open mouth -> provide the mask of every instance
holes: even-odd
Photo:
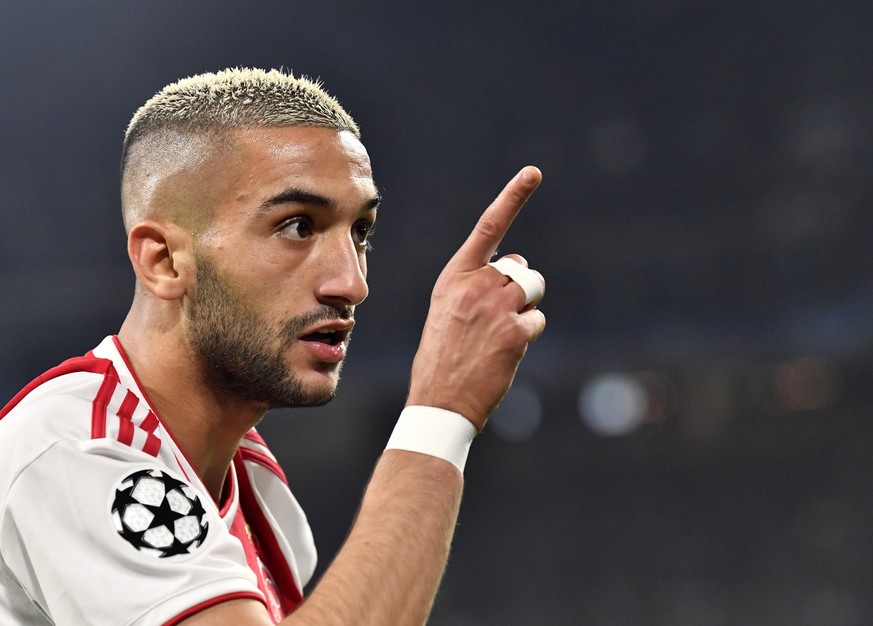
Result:
[[[342,343],[348,334],[348,330],[341,330],[323,329],[300,337],[300,341],[307,341],[323,343],[333,346]]]

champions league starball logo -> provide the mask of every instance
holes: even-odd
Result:
[[[161,558],[188,554],[203,543],[207,535],[208,523],[205,519],[205,511],[198,496],[189,485],[160,470],[146,469],[131,474],[122,480],[116,492],[112,506],[113,523],[119,535],[139,551]]]

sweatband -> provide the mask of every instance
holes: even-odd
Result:
[[[509,257],[504,257],[488,264],[496,269],[502,274],[508,277],[522,288],[525,294],[525,305],[528,305],[535,301],[541,300],[544,295],[544,286],[542,280],[538,274],[520,263]]]
[[[425,406],[414,405],[405,407],[401,413],[385,449],[398,449],[421,453],[443,459],[451,463],[463,472],[471,443],[477,433],[475,426],[460,414],[444,409]]]

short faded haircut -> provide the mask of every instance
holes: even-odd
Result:
[[[126,229],[144,215],[143,199],[135,190],[145,190],[156,170],[168,172],[191,163],[206,145],[216,145],[233,132],[241,129],[298,126],[318,127],[351,132],[360,140],[359,127],[337,100],[326,92],[319,82],[305,77],[295,77],[290,71],[235,68],[185,78],[166,86],[150,99],[135,113],[126,130],[121,160],[122,204]]]
[[[122,172],[126,165],[131,147],[140,138],[154,130],[172,130],[188,134],[210,134],[239,128],[289,126],[327,127],[340,131],[350,131],[360,140],[360,132],[356,123],[335,98],[329,95],[317,81],[276,70],[234,68],[212,73],[205,73],[182,79],[165,87],[145,103],[134,115],[126,130],[122,158]]]

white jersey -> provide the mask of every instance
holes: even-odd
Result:
[[[309,526],[272,454],[254,430],[247,434],[229,472],[225,497],[220,510],[149,402],[131,370],[116,337],[109,337],[84,357],[69,360],[30,383],[0,413],[0,625],[154,626],[174,624],[209,606],[233,598],[255,598],[265,603],[276,621],[302,601],[301,591],[315,569],[315,550]]]

